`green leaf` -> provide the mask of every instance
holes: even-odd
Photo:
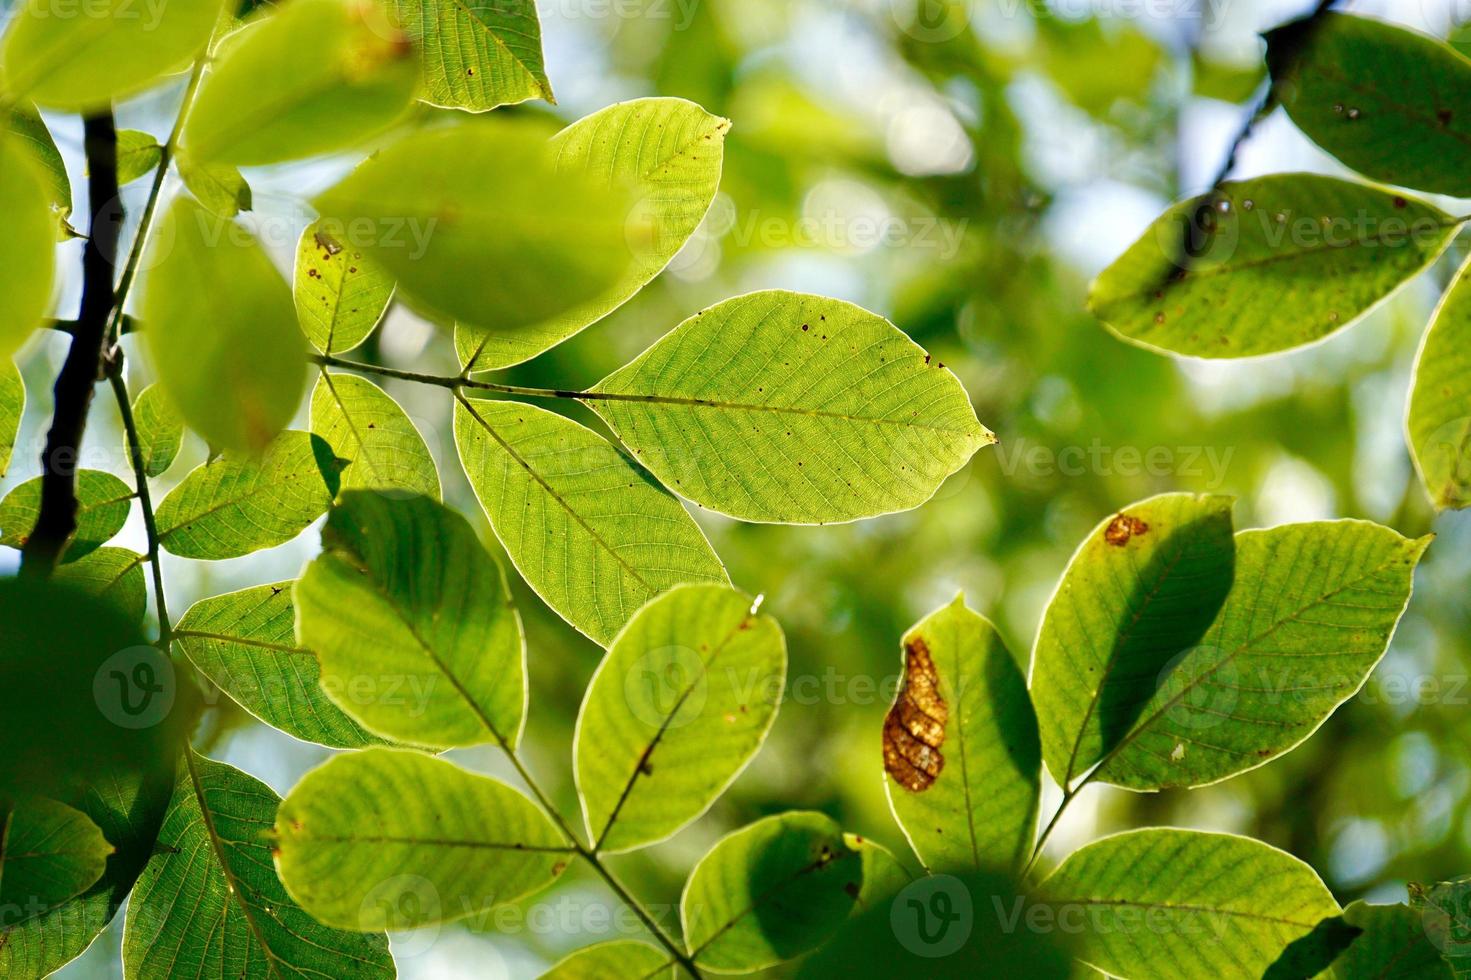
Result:
[[[536,98],[555,102],[544,68],[539,21],[534,0],[428,0],[424,2],[385,0],[389,13],[419,53],[425,102],[444,107],[483,111]]]
[[[1298,745],[1360,687],[1382,656],[1409,599],[1414,568],[1431,539],[1409,540],[1387,528],[1360,520],[1291,525],[1236,534],[1235,580],[1214,621],[1197,646],[1185,650],[1136,716],[1138,720],[1099,766],[1098,779],[1137,790],[1209,784],[1261,765]]]
[[[344,932],[321,925],[290,899],[272,867],[272,848],[265,836],[276,819],[280,799],[267,785],[236,769],[188,751],[159,839],[159,851],[145,870],[130,901],[123,941],[123,958],[127,980],[165,980],[183,975],[248,978],[315,977],[393,978],[396,974],[386,936]]]
[[[605,439],[574,421],[535,406],[506,401],[459,402],[455,415],[455,438],[463,468],[496,533],[519,572],[552,610],[604,647],[641,606],[658,593],[685,582],[729,583],[724,569],[700,529],[679,502]]]
[[[694,867],[681,899],[681,919],[689,952],[697,965],[717,972],[751,972],[786,961],[820,946],[840,927],[856,907],[862,884],[863,858],[833,820],[816,812],[792,811],[764,818],[721,839]]]
[[[755,613],[752,598],[722,585],[686,585],[666,592],[642,607],[616,637],[589,684],[577,720],[574,749],[575,777],[594,849],[620,852],[663,840],[704,813],[740,774],[762,745],[777,714],[785,684],[786,648],[781,629],[772,618]]]
[[[1231,588],[1235,556],[1230,496],[1174,493],[1142,500],[1100,523],[1074,554],[1043,616],[1033,656],[1032,692],[1040,715],[1043,752],[1050,773],[1063,787],[1098,762],[1126,733],[1178,654],[1197,643],[1211,624]]]
[[[303,432],[285,431],[258,456],[228,452],[190,472],[158,505],[156,520],[161,545],[171,553],[188,558],[219,560],[241,556],[290,541],[327,510],[333,495],[321,468],[335,462],[322,439]]]
[[[98,548],[120,532],[128,517],[134,490],[117,477],[104,471],[79,470],[76,475],[76,494],[79,505],[76,517],[77,529],[62,560],[73,561]],[[19,549],[24,547],[39,515],[43,477],[38,476],[14,488],[0,503],[0,544]]]
[[[400,294],[422,312],[447,323],[458,319],[511,330],[555,317],[610,290],[623,276],[651,232],[628,224],[632,196],[587,175],[559,173],[542,129],[530,123],[500,120],[420,130],[382,151],[316,200],[318,211],[337,228],[354,229],[352,245],[363,249],[397,280]]]
[[[1089,307],[1119,338],[1148,349],[1207,358],[1237,358],[1281,351],[1318,341],[1349,325],[1434,261],[1455,235],[1460,224],[1434,207],[1366,185],[1312,174],[1283,174],[1224,184],[1214,197],[1187,200],[1171,207],[1091,285]]]
[[[294,283],[294,298],[299,322],[313,346],[327,354],[335,354],[350,350],[367,339],[388,308],[394,289],[394,281],[358,247],[343,243],[342,239],[349,238],[348,229],[331,227],[331,223],[320,220],[305,229],[298,243]]]
[[[311,397],[311,428],[327,442],[338,457],[348,461],[340,482],[343,489],[400,490],[440,499],[440,483],[435,462],[423,438],[403,410],[389,395],[371,381],[349,374],[330,374],[323,370]]]
[[[1270,967],[1262,975],[1262,980],[1298,980],[1320,976],[1353,943],[1363,930],[1347,923],[1341,914],[1322,919],[1312,931],[1287,945]]]
[[[1471,197],[1471,61],[1442,42],[1421,33],[1361,17],[1329,13],[1311,25],[1298,21],[1268,33],[1267,59],[1279,100],[1297,126],[1317,144],[1350,167],[1378,181],[1458,197]]]
[[[322,922],[351,930],[406,929],[480,913],[551,885],[575,853],[542,811],[518,792],[495,780],[467,772],[446,761],[407,750],[374,748],[338,756],[304,776],[282,805],[276,821],[277,866],[293,897]]]
[[[249,588],[199,601],[189,608],[173,629],[174,639],[196,668],[227,695],[265,723],[302,740],[336,748],[355,748],[381,743],[335,706],[320,686],[320,668],[315,653],[296,644],[292,581]],[[369,696],[381,695],[391,680],[372,690]],[[359,686],[350,690],[348,696],[364,696]]]
[[[42,797],[31,797],[16,802],[9,812],[0,813],[0,901],[13,918],[16,911],[34,908],[41,910],[58,905],[84,892],[102,877],[108,856],[115,850],[94,822],[83,813],[62,803]]]
[[[50,0],[29,0],[10,22],[0,54],[0,85],[11,97],[27,97],[42,106],[72,112],[95,110],[147,89],[167,73],[186,69],[194,56],[200,56],[221,11],[221,0],[172,0],[168,3],[145,8],[132,0],[101,0],[84,8],[69,8],[69,17]]]
[[[636,977],[645,980],[671,980],[674,974],[668,953],[644,942],[629,940],[613,940],[585,947],[566,956],[541,975],[540,980],[602,980],[609,977]]]
[[[210,213],[221,219],[231,219],[241,211],[250,211],[253,205],[251,188],[238,169],[227,164],[202,164],[197,162],[186,152],[180,152],[176,157],[179,175],[185,185],[203,207]]]
[[[1106,837],[1073,853],[1044,882],[1041,890],[1061,921],[1078,922],[1078,957],[1108,974],[1139,980],[1216,980],[1223,976],[1259,976],[1286,945],[1309,932],[1324,918],[1338,914],[1339,907],[1316,873],[1295,857],[1258,841],[1231,835],[1171,829],[1147,829]]]
[[[0,137],[0,214],[5,215],[5,234],[0,237],[0,359],[8,359],[41,323],[52,302],[57,226],[50,203],[51,196],[41,168],[34,162],[21,138],[4,132]]]
[[[0,924],[0,975],[11,977],[45,977],[82,953],[104,928],[127,897],[150,856],[169,801],[171,780],[167,771],[156,776],[115,767],[93,777],[84,797],[73,802],[100,830],[116,851],[108,860],[102,877],[79,897],[40,914],[17,922],[12,917]]]
[[[132,130],[122,130],[117,133],[117,155],[118,181],[121,186],[145,176],[156,168],[162,159],[162,148],[154,137],[149,133]]]
[[[1027,855],[1035,833],[1040,788],[1040,750],[1036,719],[1022,674],[991,622],[967,607],[962,594],[925,618],[904,634],[902,684],[883,726],[883,755],[889,804],[917,855],[932,870],[975,870],[1017,867]]]
[[[723,302],[685,321],[628,365],[596,384],[585,399],[661,482],[697,504],[743,520],[786,523],[842,522],[913,508],[929,499],[946,477],[960,469],[978,449],[996,440],[978,421],[959,380],[887,320],[843,301],[783,291],[764,291]]]
[[[32,104],[22,102],[9,106],[7,128],[32,155],[44,180],[54,216],[59,224],[58,237],[69,238],[67,220],[72,211],[72,194],[70,182],[62,156],[48,128]]]
[[[142,623],[146,613],[147,601],[147,588],[143,567],[145,556],[124,548],[102,547],[76,560],[59,566],[53,574],[53,580],[59,583],[70,585],[110,602],[117,607],[134,623]]]
[[[215,447],[240,450],[262,451],[292,418],[305,390],[304,345],[296,322],[290,291],[254,236],[236,223],[214,217],[194,202],[182,198],[171,207],[151,245],[143,308],[144,332],[159,380],[184,420]]]
[[[1463,265],[1443,297],[1422,342],[1415,365],[1408,406],[1407,437],[1423,484],[1438,509],[1471,507],[1471,263]]]
[[[146,475],[150,477],[157,477],[166,471],[175,459],[182,445],[183,433],[183,420],[170,402],[167,393],[156,383],[143,389],[135,399],[132,408]]]
[[[1453,980],[1456,974],[1427,934],[1427,924],[1421,912],[1404,905],[1371,905],[1357,900],[1344,910],[1343,921],[1362,932],[1321,976],[1335,980]]]
[[[10,358],[0,358],[0,477],[4,476],[10,462],[14,446],[17,439],[26,401],[26,394],[23,379],[15,363]]]
[[[392,125],[411,104],[416,83],[411,47],[384,27],[373,6],[336,0],[296,0],[266,12],[225,39],[214,52],[212,70],[203,82],[183,128],[182,144],[196,161],[241,166],[279,163],[353,146]]]
[[[295,588],[299,640],[319,655],[323,687],[329,697],[370,731],[390,739],[437,749],[493,741],[509,749],[517,743],[525,713],[524,637],[501,570],[460,514],[425,497],[388,497],[362,490],[345,492],[323,528],[323,553],[308,566]],[[363,677],[394,685],[400,696],[357,699],[352,693]]]
[[[1471,887],[1471,878],[1463,877],[1428,886],[1411,882],[1408,887],[1411,908],[1420,916],[1423,930],[1451,969],[1452,975],[1458,978],[1471,977],[1471,944],[1467,940],[1466,903],[1468,891]]]
[[[501,368],[524,361],[565,340],[624,304],[663,270],[698,227],[717,193],[722,168],[724,137],[731,123],[681,98],[648,98],[612,105],[569,126],[552,138],[559,172],[585,174],[613,188],[623,183],[634,189],[639,198],[632,219],[646,226],[651,240],[634,254],[632,263],[613,289],[550,320],[513,330],[458,324],[455,339],[461,362],[477,369]]]

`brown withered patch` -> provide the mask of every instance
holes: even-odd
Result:
[[[945,739],[949,709],[939,690],[939,678],[927,645],[923,639],[917,637],[905,643],[905,668],[901,686],[895,704],[886,717],[883,732],[883,751],[886,772],[910,792],[923,792],[932,785],[943,769],[944,759],[940,749]]]
[[[1113,518],[1105,530],[1104,538],[1107,544],[1117,547],[1124,547],[1134,536],[1143,535],[1149,531],[1149,525],[1144,521],[1133,516],[1122,513]]]

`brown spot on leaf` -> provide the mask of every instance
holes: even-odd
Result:
[[[917,637],[905,643],[905,667],[903,679],[895,704],[886,717],[883,732],[883,752],[886,772],[902,786],[912,792],[923,792],[933,784],[943,768],[944,758],[939,750],[944,741],[949,707],[939,693],[939,678],[927,645],[922,638]]]
[[[1453,118],[1453,111],[1447,108],[1441,108],[1437,110],[1437,120],[1443,125],[1449,125]]]
[[[1139,518],[1120,513],[1110,522],[1105,531],[1104,537],[1107,544],[1117,547],[1122,547],[1128,544],[1133,537],[1147,533],[1150,526]]]

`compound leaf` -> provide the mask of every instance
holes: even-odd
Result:
[[[1041,758],[1036,717],[1020,670],[992,624],[966,606],[963,595],[923,619],[904,635],[902,684],[883,726],[883,750],[888,798],[896,818],[918,856],[931,870],[974,870],[1016,867],[1026,856],[1036,830]]]
[[[390,126],[411,104],[416,83],[411,47],[391,32],[385,32],[373,6],[334,0],[292,0],[228,36],[213,53],[214,67],[203,82],[183,128],[182,144],[197,163],[240,166],[270,164],[306,157],[354,145]]]
[[[135,399],[132,409],[146,476],[157,477],[167,470],[176,457],[182,445],[183,433],[183,421],[160,385],[152,384],[143,389]]]
[[[16,910],[34,909],[41,911],[60,904],[84,892],[102,877],[108,856],[115,850],[97,826],[86,814],[62,803],[43,797],[28,797],[15,802],[8,812],[0,813],[0,900],[13,916]]]
[[[266,835],[276,819],[280,799],[267,785],[232,767],[188,751],[159,839],[159,851],[149,862],[130,901],[123,941],[123,958],[127,980],[161,980],[181,976],[225,976],[265,980],[284,977],[348,977],[389,980],[396,975],[386,936],[340,931],[321,924],[291,900],[272,867],[272,848]]]
[[[1434,261],[1454,236],[1459,224],[1434,207],[1371,186],[1301,172],[1226,183],[1211,197],[1187,200],[1171,207],[1118,259],[1093,282],[1088,307],[1120,338],[1144,348],[1205,358],[1237,358],[1281,351],[1318,341],[1349,325]]]
[[[52,0],[28,0],[8,26],[0,56],[0,85],[11,97],[26,97],[45,107],[72,112],[92,111],[147,89],[165,74],[187,68],[191,58],[201,53],[223,8],[220,0],[176,0],[142,10],[135,0],[101,0],[65,15]]]
[[[1235,580],[1214,621],[1196,645],[1184,652],[1140,709],[1130,730],[1100,763],[1099,779],[1139,791],[1208,784],[1256,767],[1288,751],[1311,735],[1342,702],[1353,696],[1379,661],[1409,600],[1414,569],[1431,539],[1408,540],[1392,530],[1362,520],[1299,524],[1237,533]]]
[[[298,645],[295,636],[296,613],[292,600],[292,581],[249,588],[199,601],[189,608],[173,629],[173,637],[194,666],[227,695],[263,722],[299,739],[336,748],[357,748],[382,742],[362,728],[334,704],[320,686],[320,668],[315,653]],[[352,688],[346,696],[382,696],[383,690],[364,691],[360,686]]]
[[[338,463],[322,439],[304,432],[288,431],[281,433],[260,456],[228,452],[191,471],[158,505],[156,520],[161,545],[171,553],[187,558],[220,560],[237,557],[285,543],[298,535],[328,509],[334,493],[328,481]]]
[[[1212,980],[1224,976],[1260,976],[1286,945],[1312,931],[1322,919],[1338,914],[1339,907],[1316,873],[1296,858],[1261,842],[1233,835],[1169,829],[1147,829],[1106,837],[1073,853],[1044,881],[1040,891],[1062,921],[1078,923],[1078,957],[1108,974],[1144,980]]]
[[[523,632],[500,569],[462,515],[426,497],[391,497],[364,491],[348,491],[332,511],[323,530],[323,553],[308,566],[295,588],[299,640],[320,658],[323,689],[342,709],[369,730],[390,739],[438,749],[493,741],[510,749],[517,743],[525,712],[526,693]],[[402,680],[403,697],[358,700],[350,695],[355,682],[364,677]]]
[[[784,291],[764,291],[725,301],[685,321],[629,364],[596,384],[584,398],[662,483],[699,505],[743,520],[785,523],[823,523],[847,521],[917,507],[994,436],[980,424],[959,380],[887,320],[843,301]]]
[[[705,812],[735,779],[759,749],[776,717],[785,683],[786,652],[783,634],[774,619],[754,612],[752,598],[722,585],[685,585],[658,596],[641,609],[617,635],[590,682],[577,721],[574,743],[576,780],[594,849],[620,852],[662,840]]]
[[[1471,60],[1442,42],[1421,33],[1368,18],[1332,13],[1316,19],[1310,28],[1301,20],[1268,33],[1267,59],[1278,98],[1290,117],[1314,142],[1352,168],[1378,181],[1458,197],[1471,195]]]
[[[159,380],[183,419],[215,447],[261,452],[290,421],[305,391],[304,346],[287,285],[252,234],[232,221],[212,216],[197,203],[182,197],[171,207],[151,245],[143,306],[144,331]]]
[[[1100,523],[1073,555],[1043,616],[1033,657],[1032,691],[1040,718],[1043,751],[1050,773],[1064,787],[1093,765],[1125,735],[1171,662],[1199,640],[1211,624],[1232,586],[1234,545],[1230,497],[1176,493],[1157,496],[1132,505]]]
[[[362,249],[353,245],[346,229],[332,228],[331,223],[319,220],[305,229],[298,243],[294,282],[294,296],[298,319],[311,344],[326,355],[349,351],[367,339],[388,308],[394,289],[394,282],[380,266],[365,255]]]
[[[648,98],[612,105],[572,124],[552,138],[558,172],[584,174],[611,187],[623,184],[633,188],[639,198],[631,220],[647,227],[650,237],[616,285],[607,292],[548,321],[511,330],[457,324],[455,338],[461,361],[474,369],[495,369],[522,362],[569,338],[624,304],[663,270],[698,227],[716,195],[722,170],[724,137],[731,124],[683,98]]]
[[[145,557],[125,548],[101,547],[76,560],[59,566],[53,574],[53,581],[73,586],[108,601],[117,607],[134,623],[142,623],[146,613],[147,599],[147,587],[143,567]]]
[[[428,0],[424,2],[386,0],[390,15],[419,52],[424,101],[435,105],[478,112],[537,98],[555,102],[544,68],[539,21],[534,0]]]
[[[343,489],[399,490],[440,499],[440,482],[435,462],[418,430],[394,399],[371,381],[352,375],[322,372],[311,397],[311,429],[329,444],[338,458],[348,461],[340,481]]]
[[[306,775],[285,799],[276,820],[277,866],[292,896],[322,922],[349,930],[406,929],[480,913],[553,884],[575,853],[546,815],[524,796],[501,782],[465,771],[448,762],[413,751],[371,747],[362,752],[340,755]]]
[[[1471,505],[1471,263],[1463,266],[1446,292],[1425,335],[1416,360],[1406,423],[1408,440],[1422,481],[1437,509],[1462,508]]]
[[[505,401],[474,401],[456,405],[455,438],[463,468],[496,533],[519,572],[549,606],[578,629],[605,647],[635,612],[653,596],[677,584],[693,582],[729,583],[724,569],[699,528],[680,503],[604,438],[574,421],[535,406]]]
[[[865,862],[863,853],[830,817],[814,812],[792,811],[764,818],[721,839],[694,867],[681,899],[681,919],[689,953],[697,965],[718,972],[751,972],[794,958],[823,944],[858,907]]]
[[[584,175],[559,172],[541,128],[526,122],[483,121],[415,132],[370,159],[316,201],[317,210],[336,227],[369,229],[357,243],[397,281],[401,295],[423,312],[446,323],[463,320],[509,330],[550,319],[607,292],[621,279],[649,231],[627,225],[631,194]]]
[[[76,495],[78,502],[75,533],[62,560],[73,561],[97,549],[121,531],[128,517],[134,490],[113,474],[95,470],[79,470],[76,475]],[[19,549],[24,547],[39,515],[43,477],[38,476],[15,487],[0,503],[0,544]]]

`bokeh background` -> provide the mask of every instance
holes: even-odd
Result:
[[[1340,900],[1403,901],[1406,884],[1471,873],[1470,746],[1471,515],[1434,515],[1413,476],[1401,426],[1412,358],[1438,292],[1466,250],[1461,246],[1364,321],[1309,350],[1243,363],[1184,362],[1137,350],[1113,338],[1083,309],[1087,283],[1172,199],[1207,188],[1259,91],[1262,30],[1306,12],[1307,0],[557,0],[540,7],[548,69],[560,103],[501,110],[571,120],[620,99],[655,94],[687,97],[732,120],[722,192],[701,230],[660,279],[624,309],[505,379],[567,388],[592,383],[692,313],[733,294],[772,286],[834,295],[885,314],[959,374],[1000,445],[983,451],[921,510],[852,525],[803,529],[746,525],[696,513],[739,586],[758,594],[786,629],[792,658],[787,698],[767,747],[710,814],[666,843],[613,862],[639,895],[671,917],[686,870],[719,836],[757,817],[789,808],[820,809],[914,863],[885,803],[878,733],[899,671],[899,636],[912,622],[963,590],[1025,663],[1045,604],[1072,550],[1097,522],[1133,500],[1170,489],[1234,493],[1238,528],[1334,517],[1373,518],[1411,536],[1436,531],[1407,615],[1375,676],[1306,745],[1269,765],[1211,788],[1142,795],[1092,785],[1072,808],[1047,849],[1051,860],[1100,834],[1137,825],[1168,824],[1248,833],[1291,851],[1317,868]],[[394,937],[403,977],[532,977],[572,947],[636,934],[596,878],[577,867],[552,892],[454,926]],[[569,814],[578,812],[569,774],[573,718],[601,651],[555,617],[519,580],[513,585],[528,630],[531,700],[526,759]],[[201,747],[285,792],[328,753],[266,728],[223,701],[198,735]],[[352,157],[246,172],[256,192],[252,223],[287,271],[297,235],[311,217],[304,202],[352,165]],[[295,576],[318,546],[315,527],[289,545],[226,563],[164,559],[174,616],[200,597]],[[21,355],[31,403],[3,491],[35,475],[65,338],[48,335]],[[446,334],[397,308],[358,358],[447,375],[456,369]],[[448,496],[496,546],[455,459],[444,391],[389,382],[438,455]],[[1285,170],[1342,171],[1275,112],[1239,153],[1238,177]],[[1339,8],[1451,36],[1471,5],[1450,0],[1355,0]],[[111,399],[98,398],[83,464],[130,477]],[[165,135],[180,93],[175,86],[121,108],[120,125]],[[119,922],[61,975],[69,979],[118,976]],[[48,117],[81,190],[80,122]],[[454,753],[460,763],[515,780],[493,749]],[[193,437],[160,490],[205,458]],[[136,513],[121,543],[143,548],[141,520]],[[147,186],[138,181],[123,196],[135,216]],[[71,243],[62,262],[75,276],[81,247]],[[77,282],[68,282],[61,315],[75,307]],[[135,382],[148,379],[142,356],[132,357]],[[554,405],[597,427],[577,406]],[[1044,820],[1059,796],[1046,788]]]

